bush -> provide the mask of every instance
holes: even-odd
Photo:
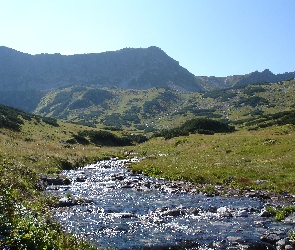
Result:
[[[56,119],[49,117],[42,117],[42,121],[45,122],[45,123],[55,127],[59,127],[59,124],[58,124]]]
[[[89,137],[90,142],[97,145],[110,146],[123,146],[132,145],[132,141],[127,138],[121,138],[107,131],[97,131],[91,130],[89,131],[85,130],[77,134],[81,137],[85,137],[85,136]]]
[[[215,133],[228,132],[232,132],[236,129],[234,127],[222,122],[215,120],[207,118],[197,118],[186,121],[182,126],[176,128],[164,130],[154,133],[154,137],[163,137],[166,139],[168,139],[179,136],[186,136],[190,134],[188,133],[193,133],[206,134],[211,135]]]

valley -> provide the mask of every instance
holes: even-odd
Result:
[[[41,180],[57,179],[68,185],[75,184],[71,176],[66,176],[64,171],[74,171],[91,164],[112,159],[131,161],[135,156],[141,160],[131,162],[120,171],[127,170],[137,178],[149,178],[179,186],[193,185],[193,193],[202,200],[210,202],[216,199],[243,199],[248,194],[247,203],[253,202],[256,211],[247,210],[249,217],[258,215],[265,206],[258,206],[256,202],[270,205],[268,217],[261,219],[276,227],[284,228],[284,234],[277,234],[277,240],[262,246],[274,247],[281,240],[285,240],[286,246],[294,243],[294,223],[293,219],[295,158],[294,150],[295,140],[295,81],[292,72],[275,75],[269,71],[255,72],[242,76],[233,76],[229,78],[195,77],[157,47],[139,50],[126,49],[111,53],[69,56],[53,55],[43,55],[33,56],[1,47],[0,60],[4,66],[0,71],[0,198],[0,246],[4,249],[97,249],[83,237],[78,237],[64,230],[52,216],[52,210],[66,210],[58,206],[60,199],[69,199],[71,194],[67,192],[61,193],[56,197],[44,192],[50,186]],[[122,210],[105,214],[109,221],[117,220],[116,213],[126,213]],[[228,244],[233,231],[220,230]],[[142,240],[140,247],[152,247],[154,242]],[[158,216],[156,209],[173,210],[176,205],[168,208],[156,207],[151,213]],[[280,212],[284,214],[277,223],[274,216]],[[236,249],[244,249],[242,243],[236,240]],[[179,247],[178,242],[162,247]],[[185,219],[171,215],[173,221]],[[86,210],[95,204],[83,204]],[[76,203],[72,208],[78,210],[82,207]],[[223,220],[241,220],[234,216]],[[209,212],[204,208],[200,208],[201,212]],[[189,215],[187,207],[182,210]],[[262,244],[261,238],[254,239]],[[224,242],[219,237],[218,244]],[[86,178],[82,183],[88,183]],[[107,173],[107,169],[100,172]]]

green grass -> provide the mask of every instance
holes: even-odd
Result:
[[[42,198],[40,197],[33,201],[22,197],[16,190],[3,184],[1,180],[0,187],[2,191],[0,195],[0,217],[1,221],[0,226],[1,237],[0,242],[0,246],[3,249],[75,249],[79,250],[82,249],[97,249],[84,239],[65,233],[60,224],[51,219],[51,215],[48,210],[48,206],[51,198],[46,196]]]
[[[267,206],[266,209],[274,218],[275,216],[275,220],[280,221],[281,221],[292,213],[295,212],[295,206],[287,206],[282,208],[276,209],[270,206]]]
[[[137,172],[141,172],[145,174],[176,180],[185,180],[199,183],[222,184],[226,184],[228,179],[234,179],[236,186],[243,188],[266,189],[278,192],[285,191],[295,193],[295,188],[292,184],[295,177],[295,156],[293,152],[295,143],[295,127],[287,125],[282,127],[269,128],[251,132],[244,130],[228,134],[202,135],[195,134],[184,137],[179,137],[168,140],[161,138],[156,138],[138,146],[138,151],[147,157],[142,162],[133,165],[133,170]],[[258,184],[259,180],[266,180],[262,184]]]
[[[142,161],[131,166],[134,171],[157,177],[163,177],[173,180],[182,180],[213,185],[200,191],[214,194],[214,184],[228,185],[244,189],[264,189],[279,192],[285,191],[295,193],[294,181],[295,175],[295,156],[294,152],[295,142],[295,125],[274,126],[250,131],[244,128],[232,133],[216,133],[212,135],[192,134],[167,140],[163,138],[153,138],[147,142],[135,146],[115,147],[103,147],[92,144],[85,145],[79,144],[65,144],[65,142],[81,131],[94,129],[58,121],[59,126],[53,126],[43,121],[32,118],[20,125],[20,132],[1,128],[0,133],[0,235],[0,247],[7,245],[14,249],[31,249],[34,244],[39,249],[92,249],[91,244],[64,233],[59,225],[50,220],[49,207],[54,203],[51,198],[46,200],[40,189],[39,180],[39,174],[58,175],[63,168],[73,168],[114,156],[123,157],[125,151],[134,151],[145,157]],[[115,131],[119,134],[123,131]],[[46,241],[39,240],[46,238]]]

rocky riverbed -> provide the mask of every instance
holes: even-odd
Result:
[[[290,230],[295,228],[295,220],[293,214],[281,222],[276,222],[264,208],[268,205],[276,207],[294,203],[294,197],[290,195],[276,195],[263,191],[245,191],[217,186],[209,189],[203,186],[182,182],[174,182],[144,176],[132,173],[126,166],[130,162],[139,161],[138,157],[126,160],[111,159],[88,165],[78,170],[64,171],[59,179],[42,178],[47,184],[47,192],[56,194],[61,197],[57,208],[53,209],[54,217],[61,222],[66,230],[76,234],[80,237],[86,237],[101,248],[124,249],[292,249],[291,243],[287,237]],[[206,193],[206,189],[211,191]]]

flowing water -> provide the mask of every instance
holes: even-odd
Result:
[[[244,197],[230,198],[218,196],[209,197],[195,193],[178,191],[166,185],[165,180],[152,178],[140,175],[133,175],[124,165],[127,160],[109,160],[86,166],[85,168],[75,171],[64,171],[63,175],[71,179],[72,183],[68,186],[48,187],[48,191],[62,196],[70,196],[82,201],[84,204],[55,208],[54,213],[55,218],[60,221],[66,230],[89,239],[102,248],[121,249],[172,249],[176,247],[186,249],[207,249],[212,248],[221,249],[229,246],[238,245],[242,246],[260,241],[261,235],[267,232],[273,232],[286,235],[291,226],[276,222],[272,218],[261,217],[260,213],[265,204],[257,198],[248,198]]]

